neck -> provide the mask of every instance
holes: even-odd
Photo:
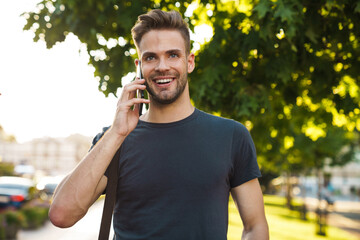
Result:
[[[150,101],[149,110],[143,115],[139,118],[143,121],[155,123],[166,123],[178,121],[183,119],[191,115],[194,110],[194,106],[192,105],[190,100],[188,86],[186,86],[182,95],[174,102],[170,104],[161,104],[155,103]]]

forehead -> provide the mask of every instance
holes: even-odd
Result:
[[[143,35],[143,36],[139,45],[139,49],[142,56],[145,52],[149,52],[158,53],[165,52],[169,50],[177,49],[182,51],[185,52],[185,42],[180,32],[176,30],[152,30]]]

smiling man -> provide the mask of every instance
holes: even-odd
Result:
[[[155,239],[218,240],[227,239],[229,194],[231,194],[237,206],[244,225],[242,239],[268,239],[268,227],[264,212],[263,198],[257,178],[261,176],[257,162],[255,148],[249,132],[243,125],[235,121],[214,116],[198,110],[191,104],[188,87],[187,75],[193,71],[195,66],[194,54],[190,52],[189,28],[177,11],[168,12],[154,10],[140,16],[131,32],[140,58],[135,61],[136,66],[140,63],[144,79],[137,79],[125,86],[119,100],[113,124],[102,133],[95,137],[93,147],[76,168],[64,179],[55,192],[49,215],[54,225],[61,227],[70,227],[85,215],[88,209],[104,190],[107,183],[107,169],[114,154],[120,148],[118,185],[114,215],[114,227],[116,239]],[[149,100],[136,98],[136,90],[146,90],[149,94]],[[139,103],[149,103],[149,110],[139,118]]]
[[[138,47],[143,65],[143,74],[148,75],[148,81],[145,82],[148,91],[153,101],[162,104],[169,104],[175,102],[183,94],[185,89],[187,86],[187,73],[192,71],[194,67],[194,55],[186,52],[183,38],[178,31],[166,30],[154,30],[144,35],[141,42]],[[137,60],[135,64],[139,64]],[[183,97],[188,98],[188,95]]]

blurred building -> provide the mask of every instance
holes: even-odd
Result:
[[[334,200],[347,200],[360,201],[360,151],[358,150],[353,160],[348,163],[344,166],[337,166],[335,167],[325,166],[323,170],[318,173],[314,170],[308,175],[292,176],[288,179],[287,176],[281,176],[272,180],[270,186],[272,193],[275,193],[285,195],[287,190],[287,182],[293,187],[292,195],[297,196],[318,198],[319,187],[326,190]],[[316,175],[320,173],[320,176]]]
[[[87,152],[89,150],[91,143],[91,138],[76,134],[77,135],[72,135],[66,138],[51,138],[49,137],[36,139],[22,144],[12,141],[13,142],[5,141],[0,139],[0,160],[4,162],[8,162],[12,163],[16,166],[24,166],[17,169],[30,169],[25,166],[33,166],[36,171],[42,171],[47,175],[58,175],[65,174],[72,170]]]
[[[344,166],[340,167],[325,167],[324,171],[329,177],[329,183],[331,187],[332,194],[334,198],[341,199],[343,198],[355,200],[360,200],[360,152],[355,159]],[[309,176],[302,178],[301,182],[306,187],[308,195],[316,195],[318,190],[318,176]]]

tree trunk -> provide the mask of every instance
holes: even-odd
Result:
[[[328,213],[327,208],[327,203],[324,207],[322,194],[323,186],[323,180],[322,171],[319,169],[317,169],[318,183],[318,191],[317,195],[318,199],[318,206],[316,211],[317,217],[317,229],[316,233],[317,235],[326,236],[327,218]]]
[[[292,198],[292,186],[291,179],[291,175],[288,171],[288,173],[286,173],[286,203],[287,207],[291,210],[293,209],[292,200],[293,196]]]
[[[304,180],[306,178],[303,178],[302,182],[301,180],[301,193],[303,201],[303,204],[300,211],[301,219],[303,220],[307,220],[307,213],[306,196],[306,186]]]

